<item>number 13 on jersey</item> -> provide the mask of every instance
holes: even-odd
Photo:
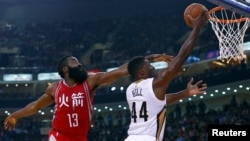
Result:
[[[78,114],[77,113],[73,113],[71,114],[67,114],[69,122],[69,126],[72,127],[77,127],[78,125]]]

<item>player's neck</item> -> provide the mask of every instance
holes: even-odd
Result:
[[[71,87],[72,87],[76,85],[76,82],[74,80],[70,79],[64,79],[63,82],[66,86]]]

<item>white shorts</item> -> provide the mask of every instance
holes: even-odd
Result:
[[[151,136],[147,135],[129,135],[124,141],[163,141],[158,139],[159,140],[156,140],[156,137]]]

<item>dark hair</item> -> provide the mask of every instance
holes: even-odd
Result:
[[[128,68],[127,66],[129,74],[131,75],[132,79],[135,79],[137,76],[137,74],[140,68],[144,63],[145,57],[141,56],[138,56],[133,58],[129,61],[128,66]]]
[[[62,77],[60,78],[64,78],[63,70],[63,66],[64,68],[67,64],[67,58],[72,57],[70,55],[66,55],[64,56],[59,60],[57,68],[58,72],[58,74]]]

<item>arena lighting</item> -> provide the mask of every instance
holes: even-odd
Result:
[[[32,74],[3,74],[3,81],[29,81],[33,80],[33,78]]]
[[[225,64],[218,61],[213,61],[214,64],[224,67],[227,66]],[[223,63],[223,60],[222,61]]]
[[[228,93],[225,91],[229,91],[229,94],[238,93],[239,91],[239,89],[235,88],[232,90],[232,88],[228,87],[223,87],[221,90],[217,89],[213,90],[211,90],[215,92],[210,94],[211,97],[215,96],[214,93],[216,93],[216,96],[220,96],[217,94],[221,93],[219,94],[224,95]],[[203,96],[207,94],[207,92],[204,92],[203,95],[199,96],[198,98],[202,99],[206,97]],[[244,87],[244,85],[240,84],[237,86],[241,89],[245,88]],[[250,90],[250,87],[247,87],[244,89],[249,90]],[[195,96],[196,98],[195,94],[193,97],[194,99],[192,100],[195,100]],[[183,101],[178,101],[181,102]],[[188,100],[190,100],[189,98]]]
[[[117,88],[113,86],[112,88],[111,86],[111,91],[115,91],[116,89]]]
[[[6,111],[4,112],[7,116],[10,115],[10,112]]]
[[[109,111],[113,111],[112,107],[111,109],[110,107]]]
[[[120,87],[120,91],[123,91],[124,89],[124,87]]]
[[[241,92],[238,90],[245,91],[243,90],[249,91],[250,89],[250,87],[249,86],[245,86],[240,83],[241,84],[233,84],[225,85],[218,89],[215,89],[218,87],[213,88],[209,88],[208,91],[204,92],[203,94],[197,95],[195,97],[195,95],[190,98],[184,99],[179,100],[179,103],[181,103],[189,101],[195,101],[200,99],[204,100],[202,99],[217,97],[221,96],[225,96],[227,94],[236,94],[233,92],[236,88],[237,91],[237,87],[241,87],[245,89],[238,89],[237,93],[238,92]],[[121,110],[121,107],[123,110],[127,110],[127,107],[124,107],[122,104],[118,103],[112,106],[108,106],[114,108],[112,109],[113,111],[117,110]],[[103,106],[102,105],[100,109],[105,110],[103,109],[106,105]],[[205,95],[206,95],[208,94],[210,95],[206,97]]]
[[[61,79],[60,75],[56,72],[53,72],[49,73],[38,73],[37,78],[39,80],[60,80]]]
[[[243,50],[246,51],[250,50],[250,42],[247,42],[243,43]]]
[[[250,84],[247,80],[247,83],[241,83],[241,82],[237,84],[237,83],[230,84],[226,84],[219,88],[218,89],[218,93],[216,93],[216,88],[218,87],[212,87],[207,90],[207,92],[205,92],[202,94],[195,96],[197,97],[193,96],[192,95],[192,99],[189,101],[195,101],[200,99],[205,100],[203,99],[209,98],[213,98],[212,96],[217,97],[222,96],[227,96],[224,94],[230,94],[229,97],[232,93],[233,94],[235,95],[234,90],[236,89],[239,94],[241,94],[241,91],[246,92],[246,91],[249,92],[250,88]],[[128,110],[128,107],[124,107],[124,105],[119,102],[118,103],[114,103],[116,104],[112,106],[106,104],[100,107],[98,106],[92,108],[94,109],[96,113],[98,108],[99,109],[102,110],[97,112],[109,112],[111,107],[112,107],[112,111],[120,110],[124,111]],[[189,100],[187,99],[183,99],[178,101],[182,104],[184,103],[182,102],[186,102]],[[50,114],[54,111],[51,110],[46,113],[46,110],[45,113],[44,111],[45,115]],[[9,115],[8,111],[6,112],[3,111],[2,113],[7,115],[8,113]],[[42,111],[40,111],[39,115],[41,114],[42,117]],[[105,106],[109,107],[105,110]],[[213,95],[210,97],[210,92]],[[208,94],[208,96],[207,97],[204,95]],[[13,87],[11,83],[10,87]],[[19,86],[21,86],[20,83]],[[243,88],[238,88],[241,87]]]
[[[166,68],[168,67],[168,63],[163,61],[158,61],[160,62],[155,62],[149,63],[153,66],[155,66],[153,67],[157,70],[161,69]],[[114,67],[106,69],[106,72],[109,72],[113,70],[118,69],[118,67]]]
[[[108,109],[108,106],[105,106],[105,109]]]

